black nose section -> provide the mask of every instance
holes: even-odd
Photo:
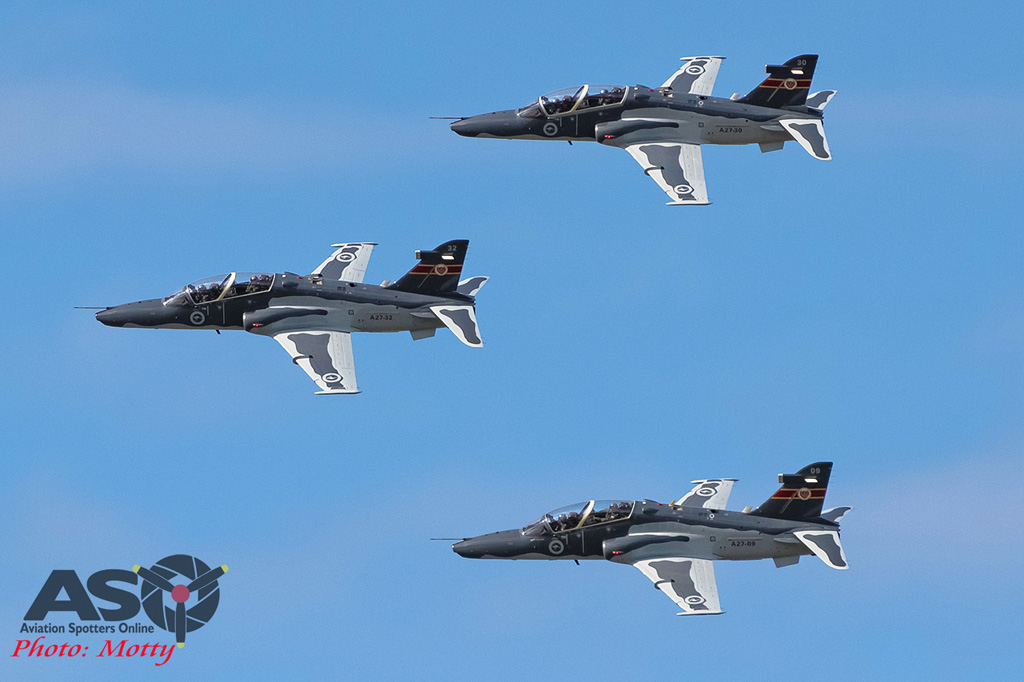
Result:
[[[459,135],[472,137],[477,135],[482,131],[478,123],[473,121],[472,118],[465,118],[451,123],[450,126],[451,130]]]
[[[108,326],[119,327],[123,326],[127,320],[123,312],[114,307],[97,312],[95,316],[98,321]]]
[[[483,552],[479,542],[478,542],[473,539],[467,539],[453,544],[452,548],[454,552],[465,558],[479,558],[483,556]]]
[[[161,299],[153,299],[111,307],[96,313],[96,319],[106,325],[114,327],[123,327],[129,325],[143,327],[157,327],[175,322],[176,310],[165,307]]]
[[[506,110],[469,117],[453,122],[450,126],[453,131],[462,136],[473,137],[483,135],[494,137],[509,137],[526,134],[529,128],[529,123],[518,117],[515,110]]]

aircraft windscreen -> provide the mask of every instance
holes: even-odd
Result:
[[[580,87],[562,89],[542,96],[539,101],[545,114],[549,116],[565,113],[573,109],[579,96],[585,92],[587,86],[578,86]]]
[[[632,513],[634,502],[619,500],[592,500],[587,502],[570,505],[551,511],[523,528],[522,535],[542,535],[551,534],[628,518]]]
[[[273,275],[268,273],[240,272],[234,274],[233,280],[223,298],[228,298],[267,291],[271,288],[273,281]]]
[[[626,94],[626,88],[621,86],[601,85],[588,85],[587,90],[576,110],[589,109],[607,106],[617,105],[622,103]]]
[[[517,109],[517,115],[530,118],[538,118],[544,115],[537,100],[534,100],[524,106]]]
[[[603,85],[585,85],[575,88],[568,88],[549,93],[539,98],[537,108],[533,109],[533,104],[525,106],[518,110],[520,116],[538,116],[542,114],[548,116],[555,116],[574,111],[619,105],[625,100],[628,88],[623,86]]]
[[[203,278],[189,284],[164,299],[164,306],[187,305],[198,305],[228,298],[270,290],[274,275],[266,273],[243,273],[239,272]]]

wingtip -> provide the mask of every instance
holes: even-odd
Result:
[[[684,612],[680,612],[676,614],[679,616],[688,616],[711,615],[720,615],[726,613],[720,609],[719,611],[706,611]]]

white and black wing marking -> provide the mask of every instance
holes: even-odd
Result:
[[[808,96],[805,105],[810,108],[821,110],[823,110],[835,95],[837,91],[829,90],[825,90],[814,93]]]
[[[717,56],[682,57],[684,64],[660,87],[669,88],[678,92],[685,92],[697,95],[710,95],[712,91],[723,57]]]
[[[344,244],[332,244],[336,249],[322,264],[313,271],[312,275],[318,275],[329,281],[342,281],[362,283],[366,268],[375,243],[346,243]]]
[[[795,531],[794,535],[809,549],[828,566],[840,570],[845,570],[849,568],[840,540],[838,531],[832,530],[815,531],[809,530],[805,531]]]
[[[700,559],[672,557],[639,561],[634,565],[683,610],[679,615],[710,615],[723,613],[720,606],[712,561]]]
[[[811,155],[820,160],[831,160],[832,158],[823,127],[822,119],[782,119],[777,122]]]
[[[693,489],[674,504],[675,506],[694,507],[717,510],[725,509],[733,486],[737,479],[705,479],[691,482],[697,485]]]
[[[654,179],[672,200],[668,205],[709,205],[705,183],[700,145],[680,143],[651,142],[633,144],[626,147],[631,156],[639,162],[647,175]]]
[[[453,332],[460,341],[472,347],[482,347],[483,343],[479,331],[474,306],[468,305],[443,305],[441,306],[431,306],[430,310]]]
[[[476,276],[465,279],[459,282],[457,288],[458,293],[466,296],[475,297],[479,291],[489,279],[489,277],[483,276]]]
[[[290,331],[273,336],[291,355],[294,363],[302,368],[320,388],[318,395],[333,394],[350,394],[359,393],[356,380],[350,334],[346,332],[332,331]]]

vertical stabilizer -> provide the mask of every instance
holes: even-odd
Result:
[[[832,462],[818,462],[805,467],[795,474],[779,474],[779,480],[782,485],[770,498],[749,513],[752,515],[791,520],[810,520],[820,518],[832,466]]]
[[[426,294],[443,294],[456,292],[468,247],[468,240],[454,240],[442,244],[430,251],[417,251],[418,264],[388,287],[402,291]]]
[[[803,106],[806,102],[818,55],[800,55],[789,60],[782,65],[769,65],[765,67],[768,75],[759,85],[738,101],[743,103],[760,106],[778,108],[789,106]]]

